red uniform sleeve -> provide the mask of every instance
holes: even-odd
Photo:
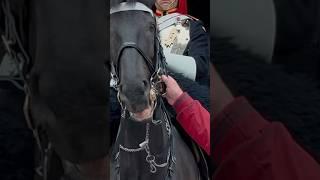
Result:
[[[173,106],[176,111],[177,115],[177,119],[178,121],[184,129],[191,137],[197,144],[205,150],[207,154],[210,154],[210,115],[208,111],[201,105],[199,101],[195,100],[192,99],[187,93],[183,93],[175,103]]]
[[[215,180],[229,180],[233,179],[242,180],[320,180],[320,167],[318,163],[295,142],[284,126],[280,123],[272,123],[268,122],[258,113],[254,109],[244,98],[237,98],[215,117],[213,123],[213,158],[217,168],[215,175]]]

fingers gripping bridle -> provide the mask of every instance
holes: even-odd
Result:
[[[155,30],[155,34],[154,38],[155,42],[155,55],[154,57],[156,61],[155,63],[147,56],[145,54],[139,47],[135,42],[124,42],[121,46],[118,52],[117,57],[117,64],[111,63],[111,77],[115,83],[113,87],[118,91],[118,99],[123,109],[124,107],[119,97],[119,89],[118,89],[120,82],[119,76],[120,72],[119,65],[122,54],[125,50],[131,48],[136,50],[143,58],[147,63],[148,69],[149,67],[150,72],[153,72],[150,79],[151,89],[153,93],[154,91],[154,95],[165,95],[165,89],[161,80],[161,75],[166,75],[167,73],[166,68],[166,64],[165,59],[162,48],[160,44],[160,40],[159,35],[157,27]],[[124,2],[118,5],[111,8],[110,11],[110,15],[117,13],[128,11],[141,11],[149,13],[156,21],[156,19],[151,9],[141,3],[137,2],[132,3]],[[153,96],[152,100],[156,100]]]

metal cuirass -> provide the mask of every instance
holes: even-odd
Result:
[[[157,21],[160,33],[161,44],[163,48],[163,50],[170,53],[179,55],[183,55],[183,54],[186,49],[187,45],[190,40],[190,22],[191,18],[187,16],[179,14],[180,13],[175,13],[164,16],[163,16],[157,19]]]

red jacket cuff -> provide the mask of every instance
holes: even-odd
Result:
[[[180,96],[173,105],[173,107],[178,114],[179,111],[180,113],[182,109],[186,107],[189,107],[187,106],[193,102],[192,96],[191,98],[188,94],[188,93],[185,92],[181,95]]]

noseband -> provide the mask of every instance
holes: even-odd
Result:
[[[117,58],[117,66],[115,66],[116,74],[119,74],[119,65],[120,59],[124,51],[125,50],[131,48],[136,50],[143,58],[147,63],[148,67],[150,71],[154,71],[155,69],[154,65],[152,61],[149,57],[144,54],[144,53],[138,46],[135,42],[126,42],[124,43],[123,43],[119,51]]]

